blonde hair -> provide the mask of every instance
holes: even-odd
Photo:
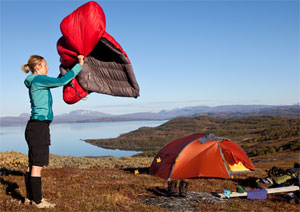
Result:
[[[41,63],[44,58],[42,56],[36,55],[31,55],[29,59],[27,64],[22,65],[22,68],[23,72],[27,74],[30,70],[33,74],[36,71],[35,68],[37,65],[41,64]]]

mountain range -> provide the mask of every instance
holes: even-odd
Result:
[[[178,108],[171,110],[162,110],[156,113],[152,112],[145,112],[116,115],[108,114],[96,111],[86,110],[78,110],[63,114],[59,115],[55,115],[53,123],[62,123],[85,122],[94,122],[117,121],[126,121],[149,120],[168,120],[180,117],[193,117],[201,115],[222,118],[237,118],[249,116],[293,116],[300,117],[300,107],[298,103],[294,105],[279,106],[277,105],[225,105],[212,107],[206,106],[196,106],[190,107]],[[18,116],[12,116],[0,117],[0,126],[8,126],[25,124],[29,118],[30,114],[23,113]]]

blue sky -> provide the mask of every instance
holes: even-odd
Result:
[[[118,114],[147,111],[156,111],[188,106],[203,105],[211,106],[237,104],[266,104],[271,105],[294,104],[299,102],[300,91],[299,84],[299,1],[195,1],[125,1],[96,1],[101,5],[106,15],[107,26],[106,31],[116,39],[127,53],[132,63],[137,80],[140,86],[140,95],[139,99],[116,97],[94,93],[88,96],[87,100],[71,105],[64,103],[62,97],[62,88],[52,89],[54,114],[60,114],[79,109],[95,110],[101,112]],[[37,54],[44,56],[48,63],[49,69],[48,76],[58,76],[59,56],[56,49],[56,43],[61,35],[59,25],[63,18],[87,1],[58,0],[50,1],[37,0],[29,1],[0,0],[1,6],[1,37],[0,72],[0,116],[17,115],[30,112],[30,106],[28,92],[23,83],[26,76],[21,70],[21,65],[27,62],[30,55]]]

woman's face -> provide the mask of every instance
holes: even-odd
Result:
[[[47,63],[45,59],[44,58],[40,64],[39,64],[37,68],[38,68],[37,72],[39,73],[37,74],[43,75],[47,75],[48,69]]]

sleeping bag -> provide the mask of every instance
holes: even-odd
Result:
[[[85,56],[83,68],[81,72],[68,85],[64,86],[63,93],[64,101],[69,104],[73,104],[88,95],[88,93],[94,92],[116,96],[137,98],[139,95],[139,87],[135,77],[131,63],[126,53],[113,37],[105,31],[105,16],[101,6],[92,0],[78,8],[64,19],[60,25],[61,31],[63,35],[57,42],[57,49],[60,56],[60,73],[63,75],[77,63],[77,56],[81,54]]]

